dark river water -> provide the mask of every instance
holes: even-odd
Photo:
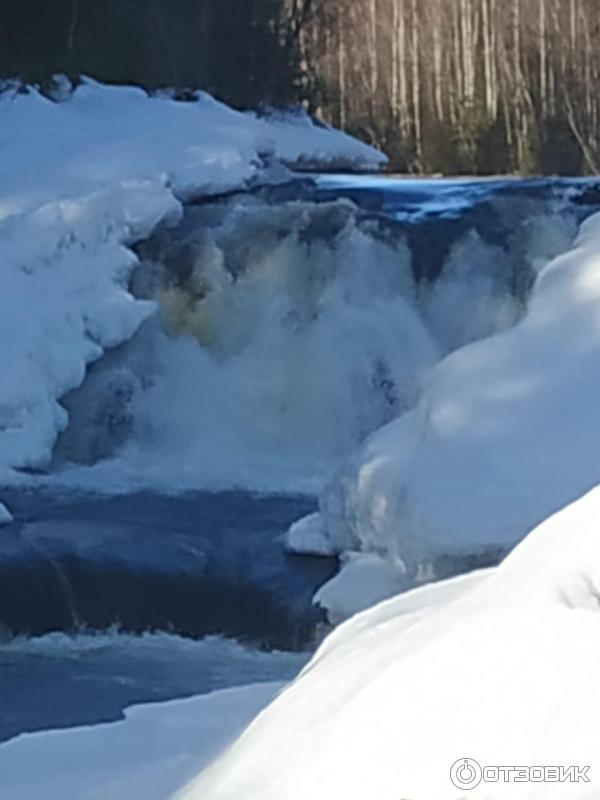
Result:
[[[299,497],[267,497],[237,492],[188,494],[176,497],[141,494],[112,497],[37,489],[2,492],[15,515],[15,523],[2,529],[0,556],[0,618],[4,641],[0,645],[0,741],[30,731],[115,720],[132,704],[176,698],[258,681],[290,680],[305,662],[323,615],[310,602],[317,587],[336,572],[335,561],[288,556],[280,539],[291,522],[314,507],[314,501]]]
[[[124,709],[134,704],[164,701],[257,682],[288,680],[294,677],[308,659],[308,654],[296,653],[266,652],[218,637],[211,637],[198,641],[161,633],[136,636],[108,632],[104,634],[68,636],[59,633],[32,639],[18,639],[0,648],[0,743],[22,733],[115,721],[121,718]]]

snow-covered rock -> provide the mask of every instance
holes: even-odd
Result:
[[[328,536],[320,514],[314,513],[301,519],[290,527],[286,535],[285,545],[287,550],[293,553],[327,557],[337,555],[338,551],[335,545]]]
[[[25,94],[6,92],[0,95],[0,253],[0,371],[4,377],[0,385],[0,469],[38,467],[48,461],[56,436],[68,422],[57,399],[82,382],[88,364],[129,337],[154,310],[154,304],[134,300],[128,291],[129,276],[138,259],[127,246],[148,236],[159,223],[177,220],[181,212],[181,201],[192,196],[241,189],[260,180],[271,180],[278,165],[316,164],[375,170],[386,162],[383,155],[352,138],[324,126],[314,125],[305,115],[265,118],[237,112],[201,93],[196,102],[182,103],[163,96],[152,97],[134,87],[110,87],[87,81],[63,102],[53,102],[32,90]]]
[[[340,571],[336,576],[321,587],[314,597],[314,603],[324,609],[331,624],[337,625],[357,613],[373,606],[382,601],[399,593],[407,588],[407,580],[405,572],[389,561],[373,553],[350,553],[345,554]]]
[[[366,629],[386,624],[393,619],[396,636],[427,616],[431,611],[450,604],[488,579],[496,572],[496,567],[480,570],[425,585],[400,594],[366,610],[344,620],[340,613],[340,622],[344,622],[329,634],[308,666],[312,666],[326,657],[339,646],[343,646]],[[347,607],[355,605],[352,594]],[[338,612],[341,607],[338,601],[333,608]]]
[[[1,527],[10,523],[13,521],[13,517],[7,507],[0,502],[0,527]]]
[[[424,612],[433,607],[450,601],[492,574],[494,569],[479,570],[445,580],[429,583],[407,591],[407,576],[395,565],[375,554],[350,553],[345,555],[340,571],[336,576],[321,587],[314,597],[314,602],[326,611],[328,621],[334,625],[338,625],[363,611],[387,599],[398,595],[394,603],[394,614]]]
[[[459,783],[472,775],[483,780],[471,796],[486,800],[594,800],[600,793],[600,601],[600,548],[599,544],[600,488],[545,522],[522,543],[496,571],[488,572],[454,600],[423,613],[406,614],[406,598],[399,597],[366,612],[338,628],[299,677],[256,720],[227,754],[177,797],[181,800],[326,800],[331,798],[393,800],[460,800],[472,786]],[[577,782],[557,782],[557,772],[538,772],[547,767],[575,770],[561,775],[582,778]],[[530,782],[521,782],[530,767],[537,767]],[[474,759],[470,771],[464,768],[465,759]]]
[[[600,482],[600,371],[600,214],[585,221],[571,249],[548,264],[537,278],[526,317],[512,329],[458,350],[432,370],[417,408],[372,435],[322,495],[321,508],[326,533],[340,550],[375,552],[393,561],[403,560],[411,572],[422,562],[440,555],[457,556],[513,546],[535,525]]]

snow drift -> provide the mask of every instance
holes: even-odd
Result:
[[[364,799],[457,800],[465,795],[460,786],[453,785],[449,771],[456,761],[468,758],[490,767],[503,765],[584,767],[590,782],[564,783],[483,782],[473,795],[484,800],[504,800],[508,798],[593,800],[600,789],[600,761],[597,744],[600,736],[600,548],[598,544],[599,488],[538,527],[498,569],[468,582],[453,600],[424,611],[417,594],[412,615],[405,595],[365,612],[336,630],[299,677],[248,729],[230,751],[181,795],[178,800],[297,800]]]
[[[374,552],[396,566],[399,572],[413,577],[421,564],[441,555],[478,553],[490,548],[512,548],[529,529],[600,481],[600,428],[597,417],[600,406],[600,215],[593,215],[583,225],[571,249],[548,264],[537,279],[525,318],[512,329],[454,352],[432,370],[417,407],[374,434],[342,470],[321,497],[322,530],[339,551]]]
[[[107,800],[116,796],[132,800],[173,800],[173,791],[183,787],[233,741],[256,714],[270,702],[283,687],[280,683],[261,683],[184,700],[137,707],[127,710],[123,722],[59,731],[50,731],[22,736],[0,746],[0,771],[3,783],[3,800],[54,800],[68,793],[69,800]],[[102,650],[101,659],[114,657],[113,648],[126,649],[130,659],[147,658],[161,660],[166,668],[168,660],[173,658],[173,644],[177,649],[177,658],[190,661],[188,668],[192,670],[194,654],[203,652],[203,666],[214,651],[222,661],[223,650],[227,650],[232,668],[239,670],[240,661],[249,659],[245,672],[249,678],[262,668],[262,680],[272,680],[299,667],[304,655],[248,653],[230,641],[210,638],[197,643],[154,635],[131,641],[126,637],[110,635],[72,640],[59,635],[33,640],[19,640],[8,647],[9,658],[24,652],[44,656],[70,653],[77,661],[89,651],[96,661],[98,647]],[[485,572],[426,587],[408,594],[393,609],[396,614],[404,614],[407,621],[459,596],[486,577]],[[321,655],[335,645],[337,634],[330,637]],[[228,676],[228,669],[217,669],[219,683]],[[361,619],[353,621],[353,631],[359,630]],[[28,769],[32,762],[40,765],[38,770]]]
[[[63,102],[54,102],[31,90],[26,93],[6,92],[0,96],[0,140],[3,156],[0,172],[0,339],[2,346],[0,353],[0,468],[35,468],[47,463],[57,434],[67,425],[66,414],[57,400],[83,380],[87,365],[108,349],[128,339],[155,310],[155,304],[134,300],[128,291],[129,277],[138,260],[127,246],[150,235],[159,223],[174,223],[181,215],[181,201],[200,194],[221,193],[245,187],[256,181],[274,179],[284,164],[293,165],[309,163],[359,169],[380,167],[386,160],[380,153],[328,127],[313,124],[303,115],[267,118],[236,112],[200,93],[195,102],[179,103],[162,96],[152,97],[133,87],[106,87],[87,81]]]

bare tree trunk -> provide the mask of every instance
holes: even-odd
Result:
[[[369,0],[369,4],[370,18],[369,22],[370,30],[369,44],[370,60],[370,88],[374,102],[377,94],[379,78],[378,63],[378,31],[377,8],[377,0]]]
[[[570,38],[571,50],[573,53],[576,51],[577,39],[577,21],[576,0],[569,0],[569,22]]]
[[[483,61],[485,104],[486,112],[488,120],[494,119],[495,114],[493,72],[492,61],[494,56],[492,48],[491,14],[490,11],[489,0],[482,0],[482,28],[483,50]]]
[[[542,118],[546,118],[547,110],[547,43],[546,39],[547,35],[546,22],[546,0],[539,0],[539,34],[540,72],[539,81],[540,101]]]
[[[70,60],[73,52],[79,18],[79,0],[72,0],[71,13],[67,38],[67,52],[68,60]]]
[[[346,110],[347,95],[346,74],[346,48],[344,35],[343,18],[343,12],[338,8],[338,59],[339,81],[339,127],[345,130],[347,117]]]
[[[400,53],[399,52],[399,39],[398,35],[400,7],[399,0],[392,0],[392,28],[391,32],[392,72],[391,104],[392,110],[392,118],[395,123],[399,121],[400,105],[399,72],[400,67],[399,62]]]
[[[575,112],[567,91],[565,91],[565,108],[567,115],[567,119],[572,132],[581,149],[585,161],[591,173],[598,175],[600,174],[597,163],[591,150],[584,136],[581,132],[577,123]]]
[[[412,89],[414,121],[416,165],[419,170],[421,169],[423,151],[422,147],[421,106],[420,63],[420,39],[418,5],[418,0],[412,0]]]
[[[438,121],[443,123],[444,117],[443,94],[443,53],[442,30],[441,26],[442,20],[442,10],[437,2],[434,7],[434,18],[432,23],[433,29],[433,41],[434,97],[435,113]]]
[[[400,99],[401,129],[403,137],[407,137],[410,129],[409,102],[409,81],[407,71],[407,31],[406,18],[407,8],[404,0],[400,0],[399,17],[399,25],[397,33],[398,39],[399,65],[399,89]]]

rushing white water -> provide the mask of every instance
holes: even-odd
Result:
[[[401,226],[382,228],[381,219],[368,218],[349,202],[284,202],[274,206],[249,198],[226,204],[191,207],[177,231],[160,234],[142,253],[143,259],[133,284],[137,295],[159,299],[159,312],[127,347],[107,357],[67,401],[72,425],[57,449],[58,462],[85,464],[87,468],[62,468],[60,480],[118,489],[137,485],[172,488],[241,486],[264,490],[315,490],[368,434],[414,405],[429,370],[447,352],[513,324],[523,311],[523,299],[515,286],[515,273],[533,273],[539,261],[568,244],[571,226],[542,218],[532,219],[505,248],[468,230],[450,248],[436,283],[415,282],[411,251]]]

